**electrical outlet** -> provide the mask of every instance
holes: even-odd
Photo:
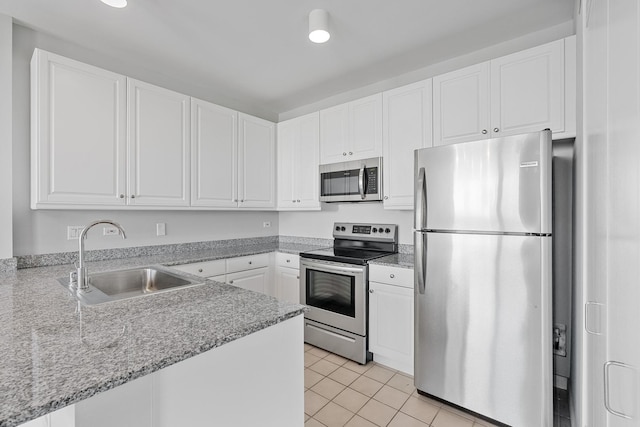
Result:
[[[263,223],[263,228],[270,228],[271,226],[271,225],[270,221],[266,221],[264,222]]]
[[[68,226],[67,229],[67,239],[70,240],[74,240],[78,238],[80,234],[84,227],[82,226]]]
[[[117,228],[110,226],[106,226],[108,227],[103,227],[103,236],[116,235],[118,235],[119,234],[119,230]]]
[[[157,223],[156,226],[156,232],[157,236],[165,236],[166,234],[166,223]]]
[[[553,329],[554,337],[554,354],[557,355],[566,357],[566,325],[562,324],[555,324]]]

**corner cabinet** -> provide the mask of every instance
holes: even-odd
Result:
[[[382,156],[382,93],[374,95],[326,109],[320,111],[320,164],[326,164]]]
[[[442,75],[433,78],[434,116],[434,145],[440,145],[519,134],[549,128],[556,134],[565,132],[565,39],[550,43]]]
[[[31,61],[31,209],[46,208],[64,208],[73,205],[86,205],[90,207],[115,206],[126,206],[127,106],[126,77],[54,54],[36,48]]]
[[[276,286],[275,295],[279,300],[295,303],[300,303],[300,284],[299,261],[299,255],[278,252],[276,255],[276,276],[275,284]]]
[[[275,123],[242,113],[238,113],[239,129],[238,158],[238,206],[242,208],[276,208],[276,170]]]
[[[414,308],[413,269],[393,267],[371,264],[370,268],[369,289],[369,351],[373,353],[375,361],[413,376],[414,348]]]
[[[384,194],[383,201],[385,209],[397,209],[412,210],[414,203],[413,185],[414,181],[414,150],[432,146],[432,79],[427,79],[419,82],[384,92],[383,97],[383,154],[384,158],[383,171],[383,186]]]
[[[278,200],[277,205],[279,210],[320,210],[319,193],[319,112],[278,123],[277,139],[278,143]]]
[[[129,159],[128,204],[142,206],[181,206],[185,207],[190,205],[190,98],[185,95],[133,79],[128,79],[129,145]]]

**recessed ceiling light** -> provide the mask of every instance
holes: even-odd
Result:
[[[100,0],[104,3],[112,7],[117,8],[123,8],[127,6],[127,0]]]
[[[315,9],[310,12],[309,17],[309,38],[312,42],[317,43],[324,43],[329,40],[330,36],[328,24],[328,14],[325,10],[319,9]]]

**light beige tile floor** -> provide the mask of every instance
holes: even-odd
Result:
[[[491,424],[418,394],[410,376],[373,362],[361,365],[315,347],[305,344],[305,426],[352,427],[491,427]]]
[[[457,409],[418,394],[414,386],[412,377],[374,362],[361,365],[305,343],[305,427],[379,427],[383,426],[396,427],[493,427],[494,425]],[[570,427],[568,404],[568,393],[555,389],[554,394],[554,427]]]

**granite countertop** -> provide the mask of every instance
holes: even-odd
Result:
[[[386,256],[369,261],[369,264],[373,264],[404,268],[413,269],[414,267],[414,254],[398,253],[395,254]]]
[[[68,276],[70,265],[24,269],[0,274],[0,427],[15,426],[89,397],[303,313],[304,306],[279,301],[269,296],[208,280],[202,285],[94,306],[82,306],[55,278]],[[171,265],[276,251],[294,253],[317,248],[313,245],[275,243],[105,261],[87,263],[90,272],[96,272],[160,264]]]

